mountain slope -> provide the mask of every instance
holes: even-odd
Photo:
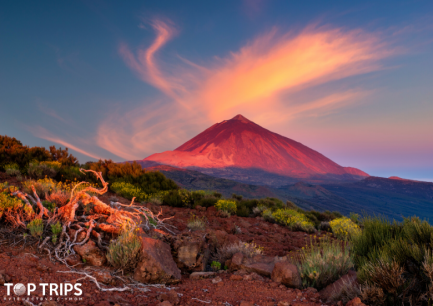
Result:
[[[240,115],[233,118],[214,125],[174,150],[161,153],[154,154],[144,159],[144,161],[150,161],[182,168],[205,169],[223,169],[228,168],[237,169],[259,169],[269,173],[295,178],[337,178],[353,180],[369,176],[364,172],[355,168],[342,167],[318,152],[307,147],[300,143],[265,129]]]

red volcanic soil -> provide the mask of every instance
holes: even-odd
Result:
[[[300,143],[270,131],[245,118],[240,114],[229,120],[223,121],[212,126],[173,151],[154,154],[144,159],[146,161],[153,161],[163,164],[178,167],[221,168],[229,167],[248,168],[259,168],[268,172],[296,178],[307,178],[317,175],[343,175],[348,174],[365,177],[369,175],[364,172],[355,168],[341,166],[319,153],[307,147]]]
[[[97,289],[94,283],[82,279],[82,275],[70,273],[59,273],[70,270],[59,262],[50,261],[46,253],[38,249],[36,244],[23,246],[21,242],[14,247],[5,241],[8,234],[4,231],[0,232],[5,240],[0,239],[0,274],[9,277],[9,282],[26,284],[31,283],[82,283],[83,294],[80,301],[59,299],[57,303],[48,305],[82,305],[109,306],[146,305],[153,306],[160,305],[161,297],[174,290],[179,298],[177,305],[267,305],[271,306],[284,305],[322,306],[331,304],[322,302],[316,290],[312,288],[302,290],[288,288],[267,278],[260,278],[255,280],[235,279],[232,274],[225,271],[217,275],[223,280],[218,283],[213,283],[211,279],[204,279],[196,280],[190,279],[188,274],[184,274],[180,283],[172,286],[148,287],[149,292],[103,292]],[[212,231],[222,230],[244,242],[253,242],[264,248],[264,253],[269,256],[283,256],[289,254],[296,256],[298,250],[309,244],[313,237],[302,232],[293,232],[284,227],[266,222],[261,218],[246,218],[235,216],[228,218],[219,218],[214,207],[202,210],[162,206],[164,217],[175,216],[167,222],[177,227],[176,233],[188,235],[189,231],[185,225],[192,214],[207,220],[207,230]],[[94,274],[97,270],[114,275],[113,269],[105,266],[101,268],[90,266],[86,263],[80,263],[76,270]],[[6,294],[6,287],[0,287],[1,305],[22,305],[20,301],[3,299]],[[125,285],[121,278],[113,278],[111,285],[103,287],[108,288],[116,287],[120,288]],[[45,298],[39,288],[32,295],[34,304],[38,305],[40,301],[35,299]],[[105,203],[112,194],[107,193],[100,197]],[[234,234],[233,230],[235,225],[241,229],[241,233]],[[128,200],[118,197],[120,202],[126,204]],[[146,204],[150,209],[160,209],[158,207]],[[318,234],[317,239],[322,235]]]

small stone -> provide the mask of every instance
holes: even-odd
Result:
[[[291,304],[289,302],[285,301],[281,301],[276,305],[281,306],[291,306]]]
[[[156,306],[174,306],[168,301],[164,301],[160,303]]]
[[[222,281],[222,278],[218,276],[211,281],[213,282],[211,283],[216,284]]]
[[[235,281],[239,281],[243,280],[243,276],[239,275],[236,275],[234,274],[230,276],[230,280]]]
[[[190,279],[199,280],[199,279],[208,278],[215,276],[216,273],[214,272],[194,272],[190,274]]]
[[[36,267],[37,270],[43,272],[49,272],[51,269],[48,267],[39,263]]]
[[[112,278],[111,274],[105,271],[95,271],[93,275],[98,281],[108,285],[112,283],[113,282],[113,278]]]

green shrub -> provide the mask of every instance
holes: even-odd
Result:
[[[0,219],[1,219],[4,213],[7,212],[15,212],[22,208],[24,204],[21,200],[17,198],[10,195],[10,190],[7,183],[3,184],[0,184]]]
[[[271,209],[265,209],[262,213],[262,217],[263,217],[265,221],[271,222],[275,222],[275,219],[273,213]]]
[[[221,263],[216,261],[212,261],[211,266],[211,267],[213,271],[217,271],[221,270]]]
[[[40,238],[42,236],[43,232],[43,223],[42,219],[38,218],[36,218],[27,224],[27,229],[29,229],[32,236],[36,238]]]
[[[57,241],[59,235],[62,231],[62,226],[60,222],[58,222],[54,224],[51,224],[51,230],[53,235],[52,236],[52,241],[54,245],[58,242]]]
[[[244,198],[243,197],[242,195],[238,195],[234,193],[232,194],[232,198],[238,201],[240,201]]]
[[[80,167],[81,169],[83,167],[75,166],[62,166],[60,169],[57,174],[56,179],[60,181],[81,181],[85,180],[86,175],[80,171]]]
[[[360,232],[359,226],[356,224],[350,219],[346,217],[342,217],[344,218],[338,218],[333,220],[329,222],[330,228],[331,226],[332,231],[337,238],[344,240],[346,240],[355,235],[359,234]]]
[[[277,209],[272,215],[276,222],[282,225],[286,226],[292,230],[298,230],[308,232],[313,232],[314,228],[313,224],[306,218],[304,214],[298,212],[298,211],[290,209]]]
[[[352,237],[352,251],[357,271],[358,281],[364,286],[370,288],[372,292],[382,292],[384,301],[381,305],[395,305],[409,302],[407,298],[411,297],[412,302],[423,299],[423,295],[429,293],[431,282],[424,267],[425,263],[429,261],[429,255],[432,251],[433,227],[427,222],[415,217],[405,219],[400,223],[394,222],[378,217],[364,217],[361,221],[363,229],[359,234]],[[372,302],[374,298],[366,292],[365,299]]]
[[[26,193],[32,195],[33,195],[33,192],[31,186],[34,186],[37,193],[39,197],[42,197],[46,195],[44,194],[48,194],[53,191],[57,191],[58,190],[57,185],[57,183],[51,179],[46,178],[48,179],[32,180],[28,180],[23,182],[22,185],[22,190]]]
[[[18,165],[15,163],[11,163],[13,164],[6,164],[4,167],[6,174],[10,175],[11,176],[17,176],[21,175],[21,172]]]
[[[180,195],[178,191],[179,190],[171,190],[162,198],[163,204],[166,205],[176,207],[182,207],[183,205],[182,197]]]
[[[133,271],[140,257],[142,245],[140,237],[137,237],[136,230],[130,228],[128,229],[124,229],[117,239],[110,242],[108,249],[107,255],[106,255],[109,262],[112,266],[125,272]]]
[[[304,287],[313,287],[319,290],[332,283],[348,272],[349,268],[353,267],[353,262],[347,247],[342,247],[340,242],[336,241],[326,240],[313,246],[312,242],[308,248],[302,248],[301,255],[301,261],[298,266],[302,281]]]
[[[213,193],[212,191],[212,196],[218,199],[221,199],[222,198],[222,194],[219,192],[214,191]]]
[[[40,162],[34,161],[30,163],[29,163],[27,171],[28,175],[32,178],[37,179],[45,178],[43,177],[53,178],[56,176],[60,169],[61,165],[61,163],[56,161],[46,161]]]
[[[151,199],[159,199],[161,202],[169,192],[167,191],[160,191],[156,193],[150,194],[145,193],[141,188],[135,185],[128,183],[119,181],[112,184],[111,189],[117,194],[121,196],[130,200],[134,197],[136,198],[136,201],[143,202],[148,201]]]
[[[249,217],[250,213],[250,211],[248,207],[244,205],[242,205],[239,207],[238,205],[237,210],[236,212],[237,216],[244,217]]]
[[[188,228],[193,231],[201,230],[205,230],[206,225],[206,221],[204,217],[200,218],[198,216],[194,215],[193,215],[188,219],[187,226]]]
[[[237,209],[237,205],[235,201],[227,200],[218,200],[215,206],[218,209],[216,210],[224,211],[230,213],[236,213]]]
[[[174,190],[179,188],[173,180],[166,178],[160,171],[147,171],[141,167],[139,163],[135,162],[115,163],[110,160],[100,160],[97,162],[88,164],[87,167],[91,170],[102,172],[104,179],[112,184],[115,182],[122,182],[131,184],[139,189],[146,194],[154,194],[163,191]],[[97,182],[94,177],[88,174],[85,179]]]
[[[55,212],[54,211],[56,207],[56,203],[44,200],[42,201],[42,205],[46,208],[51,212]]]
[[[204,198],[194,204],[199,205],[203,207],[211,207],[215,205],[217,203],[218,199],[217,197],[211,196],[205,196]]]

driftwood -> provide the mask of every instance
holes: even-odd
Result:
[[[46,224],[52,224],[58,221],[62,223],[62,230],[57,243],[53,250],[49,246],[50,237],[46,237],[39,246],[39,249],[45,250],[51,258],[54,258],[68,266],[66,262],[67,257],[75,252],[73,247],[77,245],[84,245],[93,237],[100,249],[107,250],[107,246],[104,245],[102,240],[104,231],[111,236],[120,234],[123,229],[132,229],[140,227],[146,230],[153,228],[160,228],[172,233],[169,227],[164,221],[173,217],[162,219],[162,209],[159,213],[155,214],[148,208],[134,204],[135,198],[127,205],[116,202],[112,202],[108,205],[89,193],[101,195],[108,191],[108,183],[102,178],[102,173],[91,170],[79,169],[83,173],[89,172],[94,174],[101,183],[103,187],[99,189],[89,186],[77,192],[77,187],[87,183],[83,182],[78,184],[72,189],[69,202],[65,205],[51,212],[43,206],[41,201],[35,189],[32,185],[33,196],[20,191],[16,191],[11,194],[24,201],[25,205],[25,220],[17,214],[8,219],[14,226],[26,228],[26,221],[30,221],[35,218],[45,219]],[[86,233],[85,239],[77,243],[77,236],[82,232]],[[75,229],[73,237],[68,236],[69,229]],[[80,215],[76,212],[84,212]]]

